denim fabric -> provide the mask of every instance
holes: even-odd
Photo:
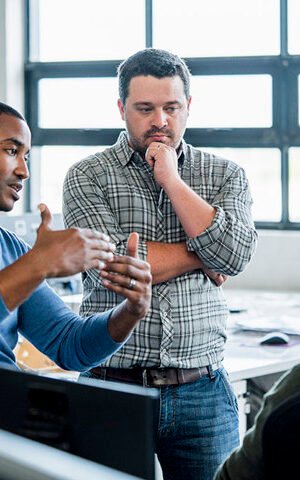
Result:
[[[175,386],[160,387],[160,407],[157,420],[158,424],[156,435],[156,452],[162,468],[164,480],[212,480],[217,467],[227,458],[231,451],[239,445],[238,418],[238,410],[237,401],[226,371],[223,367],[214,372],[215,377],[211,379],[208,375],[192,383]],[[98,378],[88,371],[84,376],[92,378]]]
[[[157,453],[162,469],[165,480],[212,480],[217,467],[224,461],[233,449],[239,445],[238,420],[238,408],[236,398],[228,379],[225,369],[221,368],[215,372],[216,377],[212,380],[207,376],[201,378],[195,382],[175,387],[166,387],[161,389],[161,396],[157,443]]]

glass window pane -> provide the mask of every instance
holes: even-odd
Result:
[[[280,221],[282,208],[281,197],[281,159],[280,150],[276,149],[242,148],[211,148],[201,147],[201,150],[209,151],[217,155],[231,160],[238,164],[244,168],[249,182],[253,200],[252,214],[255,221]]]
[[[300,23],[300,4],[299,0],[288,0],[288,50],[290,54],[300,54],[300,31],[299,27]]]
[[[135,51],[144,48],[145,40],[144,1],[138,0],[112,0],[108,1],[90,0],[39,0],[39,2],[31,2],[31,16],[34,26],[31,39],[31,61],[63,61],[121,59],[126,57]]]
[[[44,79],[39,82],[39,126],[42,128],[122,128],[124,124],[120,116],[117,105],[118,93],[117,78],[72,78]]]
[[[289,217],[290,221],[295,222],[300,222],[300,148],[294,147],[289,149]]]
[[[261,127],[272,127],[272,77],[269,75],[221,75],[219,76],[192,76],[191,81],[191,89],[192,101],[188,127],[201,128],[229,128],[238,127],[242,128]]]
[[[238,56],[265,55],[278,55],[280,50],[279,21],[279,0],[172,0],[154,0],[153,6],[154,32],[153,37],[154,47],[166,49],[185,57]]]
[[[62,209],[62,189],[65,176],[71,165],[91,154],[102,151],[107,147],[103,146],[45,146],[43,147],[33,147],[31,155],[32,173],[30,181],[33,189],[32,194],[32,209],[36,209],[39,202],[45,202],[53,213],[61,213]]]

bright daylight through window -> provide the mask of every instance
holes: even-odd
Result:
[[[170,50],[185,58],[192,74],[191,86],[192,104],[185,139],[201,149],[208,150],[237,162],[246,170],[254,200],[253,215],[258,228],[300,228],[300,110],[299,106],[300,86],[300,2],[296,0],[179,0],[112,0],[108,2],[96,0],[27,0],[28,11],[29,55],[26,65],[27,110],[32,131],[34,148],[31,163],[31,174],[37,187],[32,188],[29,209],[42,200],[47,202],[54,212],[61,212],[62,182],[67,170],[74,162],[113,143],[124,126],[117,108],[117,85],[116,70],[120,61],[135,51],[151,46]]]

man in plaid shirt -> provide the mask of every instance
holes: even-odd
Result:
[[[67,175],[64,186],[64,216],[66,225],[94,228],[107,233],[115,244],[118,254],[125,254],[127,238],[132,231],[138,232],[140,238],[139,256],[150,263],[153,281],[151,310],[135,329],[129,341],[106,363],[91,370],[89,376],[159,388],[161,397],[157,428],[157,453],[166,480],[211,480],[218,466],[239,443],[237,403],[222,363],[228,312],[221,285],[227,275],[237,275],[246,267],[255,249],[257,237],[251,216],[252,201],[247,179],[242,168],[232,162],[201,151],[185,143],[183,137],[191,103],[189,70],[183,60],[165,50],[146,49],[131,56],[119,66],[119,110],[127,129],[120,134],[116,144],[73,165]],[[121,297],[105,288],[105,284],[96,271],[90,271],[83,275],[84,296],[81,311],[81,315],[89,315],[96,311],[109,309],[121,301]],[[129,285],[132,289],[138,288],[133,277]]]

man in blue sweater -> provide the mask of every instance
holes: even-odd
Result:
[[[41,215],[41,223],[38,229],[36,242],[31,249],[14,234],[0,227],[0,365],[16,366],[13,350],[16,345],[19,332],[62,368],[80,371],[85,371],[102,362],[121,347],[130,335],[135,326],[146,314],[149,308],[151,296],[151,276],[149,264],[139,259],[137,254],[138,242],[138,234],[132,233],[128,238],[127,256],[114,256],[114,246],[109,240],[108,236],[94,230],[74,228],[60,231],[51,231],[51,213],[43,203],[40,207]],[[30,148],[31,138],[29,127],[21,114],[9,106],[0,102],[0,211],[11,211],[18,198],[24,182],[29,176],[27,161]],[[72,312],[45,282],[46,278],[70,275],[91,269],[102,277],[102,281],[106,288],[124,297],[124,301],[115,308],[103,313],[92,314],[83,319]]]

